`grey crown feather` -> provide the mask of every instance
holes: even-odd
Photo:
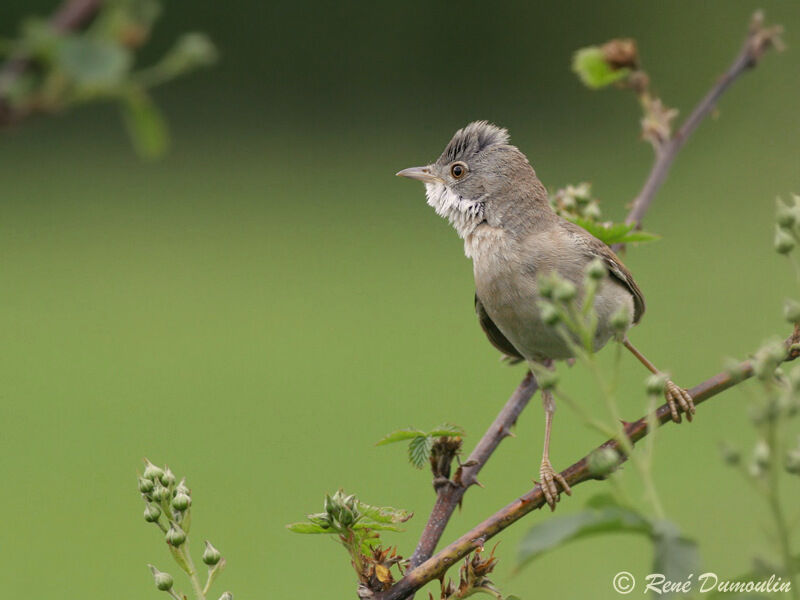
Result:
[[[465,157],[474,155],[490,146],[499,144],[504,145],[509,143],[509,136],[507,130],[496,126],[484,120],[472,122],[456,132],[442,154],[442,159],[448,163]]]

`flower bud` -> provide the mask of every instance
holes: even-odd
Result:
[[[166,467],[160,478],[161,484],[166,487],[173,487],[176,481],[176,478],[174,474],[169,468],[170,467]]]
[[[146,495],[153,491],[154,485],[153,480],[142,477],[138,477],[138,486],[139,492]]]
[[[155,584],[158,590],[165,591],[169,591],[173,586],[173,579],[171,575],[167,573],[159,571],[157,568],[152,565],[148,565],[150,569],[154,579]]]
[[[190,507],[191,503],[191,497],[183,493],[179,493],[172,499],[171,503],[171,507],[177,511],[182,512],[186,510]]]
[[[228,591],[226,591],[220,596],[219,600],[233,600],[233,598],[234,598],[232,593]]]
[[[151,493],[152,499],[157,502],[159,502],[169,497],[169,490],[165,487],[160,484],[160,482],[156,482],[153,490]]]
[[[598,281],[603,279],[607,275],[607,270],[602,260],[597,258],[590,262],[586,269],[586,273],[589,278]]]
[[[786,471],[792,474],[800,475],[800,446],[788,451],[786,455],[784,464]]]
[[[605,477],[616,469],[620,461],[620,455],[615,449],[607,447],[596,450],[591,453],[588,458],[587,465],[590,473],[596,477]]]
[[[149,460],[145,459],[146,466],[144,470],[143,477],[152,481],[158,478],[159,479],[163,474],[163,470],[150,462]]]
[[[659,374],[654,374],[648,377],[646,381],[646,389],[648,394],[653,395],[659,395],[663,394],[666,387],[668,377],[664,374],[658,373]]]
[[[601,215],[601,210],[598,203],[595,201],[591,201],[593,202],[589,202],[583,210],[583,216],[593,220],[599,219]]]
[[[612,328],[615,332],[621,333],[627,330],[631,326],[632,318],[628,309],[626,306],[623,306],[612,315],[610,323]]]
[[[178,547],[182,545],[186,540],[186,534],[183,530],[178,524],[174,522],[170,522],[170,527],[166,534],[166,540],[170,545],[174,547]]]
[[[162,510],[155,504],[151,503],[147,503],[144,512],[144,517],[145,521],[150,522],[157,522],[160,517]]]
[[[796,218],[795,212],[791,209],[794,207],[786,205],[780,198],[776,198],[776,221],[781,228],[790,228],[795,224]]]
[[[548,303],[542,303],[540,310],[540,315],[542,320],[545,324],[549,326],[553,326],[557,324],[560,320],[560,316],[558,311],[552,304]]]
[[[742,367],[742,363],[735,359],[731,358],[726,358],[723,363],[723,367],[734,382],[739,382],[745,379],[745,371]]]
[[[722,456],[724,462],[729,465],[734,466],[739,464],[741,460],[741,455],[739,450],[730,445],[726,443],[722,443],[720,446],[720,452]]]
[[[792,299],[786,299],[784,305],[784,316],[786,320],[790,323],[796,323],[800,322],[800,303]]]
[[[785,255],[792,251],[796,243],[794,237],[781,228],[776,228],[774,239],[774,247],[777,252]]]
[[[175,489],[176,495],[181,493],[191,497],[191,493],[189,489],[186,484],[186,479],[184,476],[177,485]]]
[[[220,553],[209,541],[205,541],[205,549],[202,555],[202,559],[205,564],[211,566],[216,565],[220,561],[221,557]]]
[[[762,469],[768,468],[770,463],[770,448],[764,440],[759,440],[756,444],[753,451],[753,462]]]
[[[551,276],[544,276],[539,278],[538,285],[538,290],[540,295],[544,298],[548,299],[552,299],[554,294],[555,288],[555,279]]]
[[[561,302],[567,302],[575,298],[577,291],[576,287],[569,281],[561,279],[556,283],[554,291],[554,298]]]
[[[545,390],[550,390],[556,387],[559,379],[557,374],[553,371],[547,370],[536,374],[536,380],[540,389]]]

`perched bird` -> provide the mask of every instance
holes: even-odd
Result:
[[[472,259],[476,291],[474,301],[479,321],[490,342],[513,361],[551,367],[552,361],[573,358],[570,346],[558,331],[544,322],[541,313],[540,277],[551,272],[572,283],[582,296],[586,267],[598,258],[609,274],[601,282],[592,301],[598,319],[593,349],[598,350],[616,336],[652,373],[660,373],[612,323],[612,316],[627,308],[627,323],[624,332],[641,319],[645,309],[644,297],[629,271],[609,247],[582,228],[562,218],[550,206],[546,191],[524,154],[510,143],[507,131],[485,121],[476,121],[457,131],[439,158],[433,164],[401,170],[397,175],[424,182],[428,204],[449,221],[464,242],[465,255]],[[572,494],[566,480],[552,467],[549,457],[550,432],[555,405],[551,390],[542,390],[545,413],[544,447],[540,470],[541,484],[548,504],[554,509],[560,490]],[[695,407],[689,393],[668,380],[664,389],[673,420],[680,422],[678,407],[691,419]]]

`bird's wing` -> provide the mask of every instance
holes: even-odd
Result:
[[[523,361],[523,357],[502,333],[489,316],[476,293],[474,301],[476,314],[478,315],[480,324],[489,341],[496,348],[506,356],[510,364],[516,364]]]
[[[587,255],[593,258],[600,258],[604,263],[612,280],[623,286],[632,294],[634,302],[634,309],[633,324],[638,323],[645,311],[645,301],[642,293],[631,273],[609,246],[604,243],[579,226],[563,219],[562,225],[585,247]]]

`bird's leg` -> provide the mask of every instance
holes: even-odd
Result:
[[[560,484],[563,490],[567,495],[571,495],[571,489],[563,476],[554,470],[549,459],[549,449],[550,437],[553,415],[555,411],[555,404],[552,391],[548,390],[542,390],[542,399],[545,412],[545,429],[544,444],[540,472],[541,486],[546,500],[552,511],[554,511],[556,502],[560,499],[557,483]]]
[[[664,394],[670,409],[672,420],[677,423],[681,423],[681,417],[678,411],[678,405],[687,416],[687,420],[691,422],[695,411],[695,406],[692,398],[686,389],[680,387],[667,378]],[[662,373],[625,337],[622,341],[623,345],[650,371],[655,374]]]

